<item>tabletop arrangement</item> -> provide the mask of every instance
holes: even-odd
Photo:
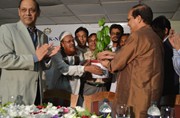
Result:
[[[69,107],[55,106],[54,107],[52,103],[49,103],[45,105],[41,105],[37,106],[33,105],[16,105],[13,103],[8,103],[0,107],[0,118],[101,118],[101,116],[97,116],[97,115],[91,113],[85,109],[81,107],[77,106],[74,108]]]

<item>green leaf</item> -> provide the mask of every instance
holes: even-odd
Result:
[[[103,41],[97,41],[96,46],[98,50],[98,52],[100,52],[104,50],[105,46]]]
[[[12,105],[12,102],[8,102],[4,104],[3,107],[6,107],[10,105],[11,103]]]
[[[104,26],[103,31],[104,35],[109,35],[109,27],[108,26]]]
[[[6,114],[6,112],[1,106],[0,109],[0,114]]]
[[[110,115],[110,113],[109,113],[106,118],[112,118]]]
[[[110,42],[109,29],[110,28],[106,25],[105,27],[105,18],[100,19],[98,22],[100,28],[101,26],[101,30],[97,32],[97,37],[98,41],[96,43],[96,49],[94,54],[97,55],[97,53],[107,49],[109,47],[107,47]]]
[[[106,35],[104,39],[105,47],[110,43],[110,36],[108,35]]]
[[[97,37],[98,41],[101,41],[102,36],[102,32],[100,31],[99,31],[95,34],[97,34]]]
[[[99,20],[98,23],[99,27],[104,26],[105,22],[105,18],[103,18]]]
[[[76,117],[89,116],[93,115],[86,109],[84,111],[78,112],[75,108],[76,113]]]

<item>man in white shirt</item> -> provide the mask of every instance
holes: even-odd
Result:
[[[82,52],[75,48],[74,37],[73,39],[72,33],[64,31],[66,32],[62,32],[59,38],[61,46],[61,50],[52,58],[53,65],[54,67],[54,71],[52,83],[52,88],[54,88],[63,89],[72,93],[78,95],[80,90],[80,77],[87,72],[88,72],[101,75],[102,74],[103,74],[102,70],[99,67],[92,65],[85,66],[81,65],[84,61],[83,55]]]
[[[111,52],[113,52],[117,51],[120,47],[119,43],[120,41],[120,39],[124,32],[124,30],[122,26],[118,24],[112,24],[110,27],[110,35],[111,41],[108,47],[113,51]],[[110,90],[111,92],[115,92],[116,90],[116,86],[117,82],[115,78],[116,78],[116,74],[113,74],[112,78],[112,82],[110,83],[111,85],[110,86]]]

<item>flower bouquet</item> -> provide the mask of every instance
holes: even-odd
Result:
[[[69,107],[53,106],[53,104],[51,103],[46,104],[48,105],[41,105],[37,106],[33,105],[16,105],[13,103],[8,103],[0,107],[0,118],[101,118],[93,114],[92,114],[88,111],[83,108],[78,106],[74,108]]]

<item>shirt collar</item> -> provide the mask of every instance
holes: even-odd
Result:
[[[163,42],[165,42],[169,37],[168,36],[164,38]]]
[[[28,27],[28,29],[27,27],[28,31],[32,32],[36,32],[37,30],[37,28],[35,27],[31,28],[33,27]]]

